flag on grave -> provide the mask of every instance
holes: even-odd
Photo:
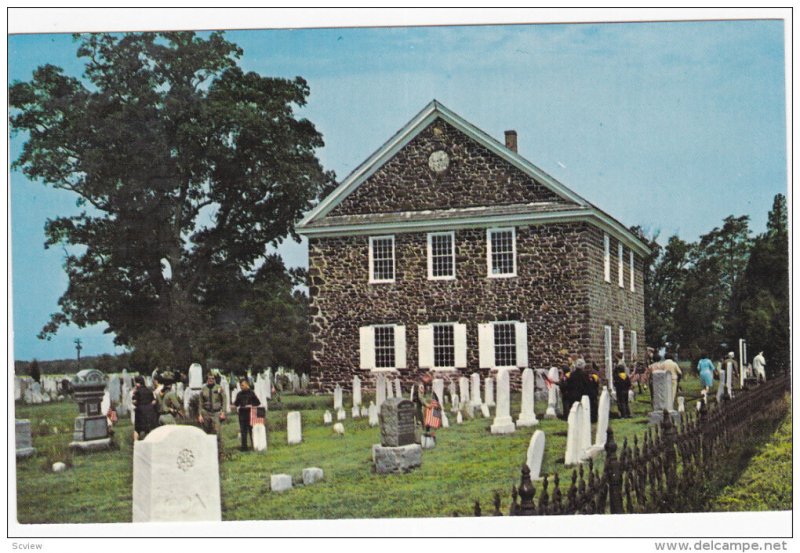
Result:
[[[252,427],[258,424],[264,425],[265,423],[266,409],[263,407],[251,406],[250,426]]]

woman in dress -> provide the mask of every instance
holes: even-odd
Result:
[[[708,357],[708,353],[703,352],[697,366],[701,381],[704,387],[702,393],[707,394],[713,383],[713,375],[715,368],[713,362]]]

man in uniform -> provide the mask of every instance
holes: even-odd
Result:
[[[159,421],[160,425],[172,424],[176,424],[176,417],[182,417],[182,404],[175,391],[171,389],[171,383],[167,380],[163,385],[157,397],[159,406]]]
[[[225,394],[215,380],[214,374],[209,372],[207,379],[207,384],[201,390],[200,396],[198,421],[203,427],[206,433],[219,435],[220,431],[220,422],[225,420],[225,413],[227,409]]]

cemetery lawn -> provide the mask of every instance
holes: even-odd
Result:
[[[512,483],[517,485],[529,442],[534,430],[544,430],[546,437],[542,474],[560,473],[564,496],[572,469],[563,465],[567,426],[564,420],[543,420],[544,403],[536,402],[538,426],[519,429],[512,435],[492,435],[489,431],[492,419],[477,418],[458,425],[446,405],[451,427],[437,431],[437,448],[424,451],[422,467],[406,475],[377,475],[372,470],[371,445],[380,442],[380,428],[370,428],[366,418],[350,419],[350,399],[346,394],[343,402],[346,407],[345,436],[338,436],[322,422],[325,409],[332,409],[332,396],[286,396],[269,404],[267,453],[239,452],[235,413],[223,427],[223,451],[220,473],[223,520],[245,520],[419,517],[472,516],[474,502],[479,499],[485,515],[491,512],[494,491],[500,492],[502,510],[507,513]],[[16,404],[16,418],[31,419],[36,456],[17,461],[17,506],[19,523],[79,523],[130,522],[132,505],[132,428],[128,416],[115,427],[117,448],[106,452],[69,456],[68,449],[77,408],[73,401],[36,405]],[[647,390],[631,404],[634,419],[616,420],[616,404],[612,404],[611,425],[618,443],[644,433],[651,400]],[[291,446],[286,445],[286,411],[302,410],[303,444]],[[291,473],[296,488],[282,493],[270,493],[270,474]],[[681,381],[687,409],[693,408],[701,386],[694,374]],[[307,487],[302,486],[302,468],[317,467],[324,469],[324,481]],[[73,465],[64,473],[48,472],[54,461],[65,461]],[[519,412],[519,393],[513,393],[512,414],[515,420]],[[595,467],[602,468],[602,454]]]

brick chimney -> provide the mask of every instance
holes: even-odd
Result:
[[[505,144],[507,148],[516,153],[517,153],[517,134],[515,130],[505,130]]]

